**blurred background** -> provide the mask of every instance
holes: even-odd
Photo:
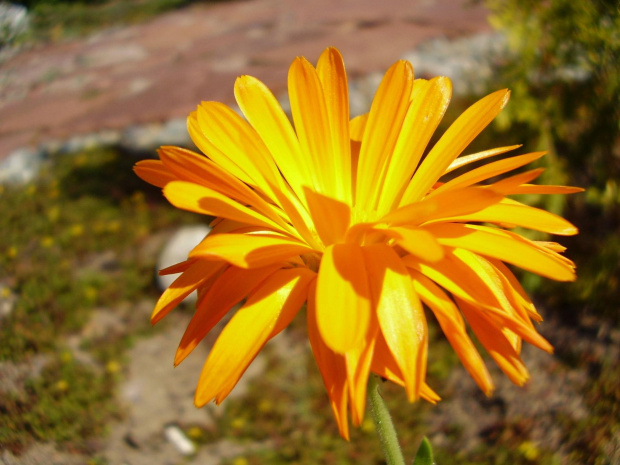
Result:
[[[218,100],[233,105],[234,78],[247,73],[265,81],[287,109],[286,72],[294,56],[303,55],[314,63],[325,46],[340,48],[349,73],[352,115],[366,112],[383,72],[398,58],[412,61],[417,77],[449,76],[456,92],[439,134],[470,104],[491,91],[507,87],[513,91],[510,104],[465,153],[519,143],[522,153],[547,149],[541,183],[577,185],[587,190],[574,196],[530,196],[524,200],[563,215],[580,227],[579,236],[560,239],[579,268],[577,283],[554,283],[526,273],[519,275],[545,318],[538,330],[557,348],[554,356],[524,346],[524,360],[532,379],[523,389],[512,385],[488,360],[498,390],[487,399],[468,376],[431,318],[428,382],[444,400],[437,406],[407,402],[400,388],[384,386],[407,457],[412,457],[424,433],[435,447],[438,464],[620,464],[620,68],[620,8],[617,1],[451,0],[317,0],[310,2],[287,0],[192,1],[188,0],[30,1],[0,4],[0,464],[313,464],[383,464],[371,422],[353,431],[349,444],[339,438],[322,382],[309,350],[302,317],[268,345],[221,407],[193,408],[193,391],[213,335],[180,366],[172,369],[173,354],[191,314],[191,302],[151,329],[148,318],[162,286],[154,275],[157,265],[186,253],[176,246],[204,233],[205,218],[172,209],[158,190],[136,178],[130,169],[137,160],[155,156],[155,148],[166,143],[191,147],[184,120],[201,100]]]

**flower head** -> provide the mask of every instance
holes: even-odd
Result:
[[[520,146],[503,147],[461,157],[462,152],[508,102],[509,90],[496,91],[472,105],[449,128],[425,155],[427,144],[443,116],[452,93],[449,78],[415,79],[410,62],[398,61],[385,73],[368,114],[350,120],[347,79],[339,50],[327,48],[315,67],[303,58],[296,58],[289,69],[288,85],[293,126],[268,88],[256,78],[241,75],[235,83],[235,97],[245,119],[220,102],[203,102],[188,118],[189,133],[202,154],[175,147],[161,147],[159,160],[140,161],[134,170],[145,180],[163,188],[164,195],[176,207],[215,217],[212,232],[190,252],[187,260],[161,272],[182,274],[160,297],[151,320],[156,323],[192,291],[198,290],[197,308],[176,352],[175,365],[181,362],[236,303],[245,302],[223,329],[208,357],[199,380],[195,400],[198,406],[225,399],[264,344],[284,329],[306,302],[308,336],[342,435],[348,438],[348,410],[355,426],[364,419],[366,381],[371,371],[404,387],[409,399],[440,400],[426,383],[427,329],[425,306],[432,313],[467,370],[486,394],[494,387],[483,360],[469,337],[465,322],[511,381],[522,385],[529,376],[519,355],[522,339],[548,352],[552,346],[537,333],[532,322],[542,319],[506,263],[561,282],[575,280],[574,263],[559,254],[565,249],[557,243],[532,241],[509,230],[516,226],[562,235],[577,234],[576,227],[560,217],[509,198],[512,194],[550,194],[578,192],[577,188],[529,184],[543,171],[536,169],[489,181],[544,156],[541,152],[509,157],[483,164],[477,162],[514,150]],[[446,181],[444,175],[475,162],[477,167]]]

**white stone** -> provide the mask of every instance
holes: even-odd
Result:
[[[8,43],[27,30],[29,26],[28,10],[23,6],[7,2],[0,2],[0,45]]]
[[[190,440],[178,426],[174,425],[169,425],[165,427],[164,432],[166,439],[174,445],[177,449],[180,452],[184,455],[192,455],[196,453],[196,448],[192,441]]]
[[[0,162],[0,183],[25,184],[34,180],[38,175],[45,157],[43,152],[37,149],[25,148],[21,148],[10,153],[5,159]]]

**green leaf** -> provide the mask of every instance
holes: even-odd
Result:
[[[414,460],[413,465],[435,465],[433,458],[432,448],[428,439],[424,437]]]

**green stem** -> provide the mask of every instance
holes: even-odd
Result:
[[[371,412],[385,457],[387,465],[406,465],[403,457],[392,420],[386,404],[380,392],[380,385],[379,378],[372,374],[369,379],[368,392],[367,394]]]

